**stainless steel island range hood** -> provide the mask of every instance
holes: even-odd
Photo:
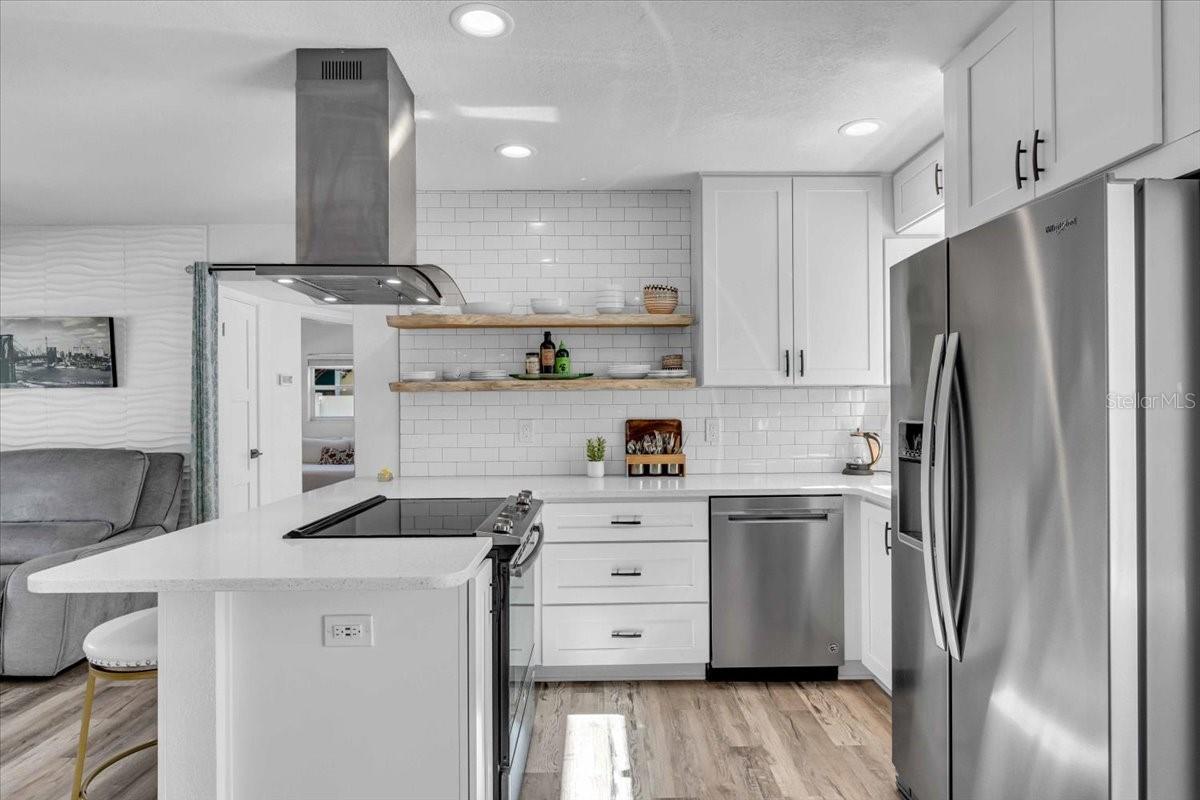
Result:
[[[451,276],[435,265],[416,265],[416,153],[413,93],[388,49],[371,49],[297,49],[296,58],[296,264],[214,264],[214,271],[238,270],[274,281],[321,302],[364,305],[459,305],[464,299]]]

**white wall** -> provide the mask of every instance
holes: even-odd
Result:
[[[303,437],[328,438],[352,438],[354,434],[354,419],[325,419],[313,418],[311,405],[312,397],[311,388],[308,384],[308,358],[327,358],[336,355],[353,355],[353,325],[349,322],[337,323],[309,318],[301,319],[301,335],[302,372],[305,391],[302,412]]]
[[[206,234],[204,226],[132,226],[124,227],[7,227],[0,231],[0,316],[112,316],[116,318],[118,384],[117,388],[39,389],[0,389],[0,449],[67,446],[84,447],[128,447],[144,450],[188,453],[190,445],[191,325],[192,278],[185,268],[206,258]]]
[[[609,472],[620,472],[626,418],[670,417],[683,419],[689,473],[839,470],[851,453],[849,431],[856,427],[885,432],[889,394],[886,388],[833,387],[817,389],[704,389],[673,391],[400,394],[400,462],[402,475],[561,474],[584,472],[583,443],[588,436],[603,435],[609,440]],[[614,283],[635,292],[648,282],[667,282],[681,289],[680,311],[690,310],[690,192],[422,192],[418,194],[418,260],[442,265],[456,278],[468,300],[506,300],[523,309],[531,296],[559,295],[577,310],[589,309],[596,289]],[[401,369],[466,364],[519,370],[525,351],[537,349],[542,330],[472,330],[468,331],[404,331],[399,333]],[[577,370],[603,373],[607,365],[619,361],[658,362],[665,353],[681,353],[692,368],[691,333],[648,329],[572,329],[553,333],[566,341]],[[723,426],[720,443],[704,443],[704,420],[718,418]],[[533,443],[518,443],[517,430],[523,419],[533,424]]]

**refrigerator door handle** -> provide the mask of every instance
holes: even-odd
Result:
[[[940,609],[948,652],[954,660],[962,661],[961,648],[951,595],[947,547],[948,527],[946,519],[947,487],[949,452],[949,426],[951,394],[957,380],[957,366],[959,350],[959,333],[953,332],[948,335],[939,384],[936,411],[933,463],[932,512],[934,531],[932,550]]]
[[[928,375],[922,422],[922,443],[920,459],[920,513],[922,529],[921,545],[927,602],[935,644],[940,650],[946,650],[946,646],[935,582],[932,546],[934,535],[931,504],[931,463],[935,437],[934,418],[937,395],[938,381],[943,359],[944,335],[936,334],[934,341]]]

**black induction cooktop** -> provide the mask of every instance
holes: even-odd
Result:
[[[284,538],[383,538],[410,537],[468,537],[478,535],[482,525],[505,498],[464,498],[392,499],[376,496],[288,532]]]

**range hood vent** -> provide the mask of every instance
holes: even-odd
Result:
[[[341,304],[402,305],[462,305],[463,297],[452,277],[436,265],[416,265],[416,144],[413,94],[389,50],[377,49],[297,49],[296,59],[296,265],[252,265],[256,278],[269,279],[321,302]],[[214,265],[214,269],[246,270],[248,265]]]

